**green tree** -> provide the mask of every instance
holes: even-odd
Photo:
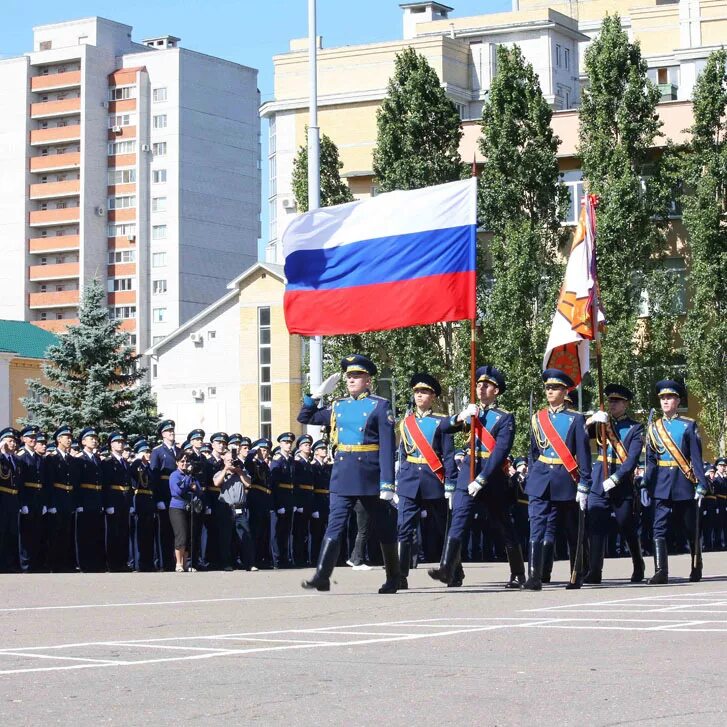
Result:
[[[562,234],[559,216],[567,202],[567,191],[561,183],[556,153],[560,140],[550,129],[552,112],[543,96],[538,77],[517,46],[510,48],[499,46],[497,52],[497,73],[483,108],[480,150],[485,159],[479,190],[479,215],[488,231],[486,268],[489,274],[481,279],[478,298],[483,317],[478,359],[494,364],[503,371],[509,386],[501,402],[516,415],[516,451],[525,452],[528,440],[530,391],[540,395],[542,360],[563,270],[559,255]]]
[[[606,381],[630,382],[636,389],[636,404],[645,407],[649,400],[654,359],[648,344],[663,342],[644,332],[644,322],[639,323],[639,310],[644,288],[655,294],[664,288],[658,281],[665,238],[652,218],[658,212],[652,180],[658,176],[658,162],[650,153],[661,126],[656,109],[661,94],[647,78],[647,62],[642,58],[639,43],[630,43],[617,15],[604,17],[601,32],[585,53],[585,63],[588,85],[583,91],[580,112],[579,152],[589,191],[599,196],[597,215],[597,251],[599,280],[607,321],[607,330],[603,338],[604,374]],[[652,311],[667,311],[669,306],[651,299]],[[658,360],[663,363],[664,350],[660,348]],[[642,376],[636,374],[640,370],[648,373]]]
[[[337,145],[323,132],[320,139],[320,206],[324,207],[337,205],[353,201],[354,199],[349,187],[340,177],[339,170],[343,168],[343,164],[340,160]],[[300,212],[308,212],[308,127],[306,127],[306,144],[300,146],[293,164],[292,184],[297,206]]]
[[[148,384],[144,382],[145,370],[138,366],[138,359],[128,341],[127,335],[119,330],[120,322],[110,320],[105,302],[106,294],[99,280],[93,280],[85,288],[79,311],[79,324],[69,328],[56,344],[48,349],[43,371],[47,384],[38,379],[28,380],[29,395],[22,401],[29,413],[26,423],[33,423],[50,432],[61,423],[69,424],[76,430],[86,426],[95,426],[100,434],[119,429],[131,437],[139,435],[148,436],[155,431],[157,421],[156,406]]]
[[[722,49],[711,54],[694,90],[694,123],[691,129],[691,141],[682,166],[687,194],[683,199],[683,220],[689,234],[691,303],[684,331],[684,338],[687,357],[687,382],[690,394],[697,397],[703,406],[700,421],[716,448],[725,453],[727,426],[727,240],[727,122],[727,52]]]

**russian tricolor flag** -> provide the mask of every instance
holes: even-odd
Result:
[[[284,303],[286,321],[289,332],[308,336],[348,334],[475,318],[476,203],[476,179],[472,179],[409,191],[395,191],[357,202],[314,210],[294,219],[283,234],[286,284]]]

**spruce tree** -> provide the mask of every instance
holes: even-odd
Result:
[[[690,395],[696,397],[701,404],[700,422],[715,448],[725,453],[727,426],[727,222],[727,120],[727,53],[721,49],[711,54],[694,90],[694,123],[691,129],[691,140],[682,166],[687,193],[683,199],[683,221],[689,235],[691,302],[684,331],[684,338],[687,357],[687,381]]]
[[[151,435],[155,431],[157,420],[156,405],[148,384],[144,381],[145,370],[138,366],[139,357],[135,355],[126,334],[120,331],[120,321],[109,319],[104,288],[97,279],[86,284],[79,310],[79,324],[70,327],[47,352],[48,361],[42,367],[47,384],[38,379],[28,380],[29,396],[22,401],[30,414],[24,423],[36,424],[50,433],[60,424],[70,424],[76,431],[86,426],[94,426],[101,435],[118,429],[131,437]]]
[[[339,172],[343,167],[336,144],[323,132],[320,138],[320,207],[326,207],[346,203],[355,200],[348,186],[340,177]],[[308,212],[308,129],[306,126],[306,144],[300,146],[293,164],[292,185],[297,207],[300,212]]]
[[[540,397],[542,360],[563,270],[558,254],[562,236],[559,215],[566,205],[567,192],[561,183],[556,153],[560,142],[550,127],[552,112],[543,96],[538,77],[517,46],[510,48],[499,46],[497,52],[497,72],[482,110],[480,150],[485,159],[479,187],[479,215],[488,234],[484,264],[488,276],[481,276],[478,296],[483,316],[478,359],[496,365],[504,374],[509,388],[500,402],[516,416],[516,440],[514,451],[525,453],[528,441],[530,392]]]

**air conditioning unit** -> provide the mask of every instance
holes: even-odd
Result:
[[[136,241],[136,236],[133,234],[129,234],[131,235],[127,235],[127,238],[128,242],[133,243]]]
[[[122,132],[122,127],[118,125],[112,127],[112,132],[116,134],[121,134]]]
[[[190,336],[190,340],[195,344],[200,344],[204,341],[203,336],[201,333],[191,333]]]
[[[286,197],[281,200],[282,208],[287,209],[296,209],[296,203],[294,198]]]
[[[202,400],[204,397],[204,393],[203,389],[199,388],[201,389],[192,389],[192,395],[193,399],[198,400]]]
[[[141,146],[141,150],[145,152],[147,152],[151,151],[151,146],[148,144],[142,144]]]
[[[95,214],[100,217],[105,215],[105,208],[100,206],[95,208]]]

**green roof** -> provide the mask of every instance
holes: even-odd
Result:
[[[14,352],[20,357],[41,359],[45,357],[46,349],[58,341],[58,337],[54,334],[27,322],[10,320],[0,320],[0,350]]]

